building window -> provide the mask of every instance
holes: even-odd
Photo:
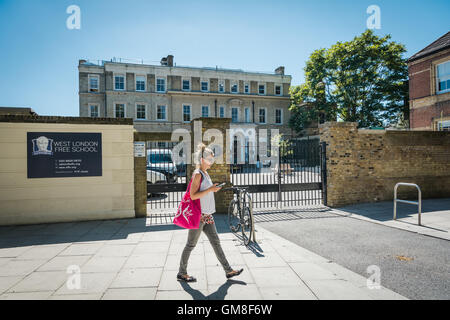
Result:
[[[145,91],[146,89],[146,77],[144,76],[136,76],[136,91]]]
[[[275,123],[278,124],[282,124],[282,109],[276,109],[275,112]]]
[[[245,83],[244,86],[244,92],[245,94],[249,94],[250,92],[250,88],[249,83]]]
[[[218,84],[218,88],[219,92],[223,93],[225,91],[224,89],[225,85],[225,81],[223,80],[219,80]]]
[[[238,84],[235,82],[234,81],[231,85],[231,93],[238,93]]]
[[[124,118],[125,116],[125,104],[116,104],[115,107],[115,117],[118,118]]]
[[[190,122],[191,120],[191,106],[189,105],[183,105],[183,121],[186,122]]]
[[[231,112],[232,112],[231,117],[232,115],[232,122],[238,122],[238,108],[236,107],[232,107]]]
[[[145,121],[146,117],[146,105],[142,104],[137,104],[136,107],[136,119],[140,119],[140,120],[144,119]]]
[[[262,108],[260,109],[259,110],[259,123],[264,124],[266,123],[266,110]]]
[[[114,80],[115,78],[115,90],[125,90],[125,79],[124,75],[115,75]]]
[[[209,117],[209,106],[202,106],[202,117]]]
[[[89,88],[88,89],[89,92],[99,92],[99,76],[97,75],[89,75],[88,78],[89,78],[88,83]]]
[[[157,92],[164,92],[166,91],[165,84],[165,79],[163,78],[157,78],[156,89]]]
[[[208,81],[201,81],[201,91],[206,91],[204,92],[208,91],[208,83],[209,85]]]
[[[182,90],[185,91],[190,91],[190,80],[187,80],[183,79],[182,82]]]
[[[258,93],[261,95],[265,95],[265,85],[263,84],[259,84],[258,89]]]
[[[450,90],[450,61],[437,65],[437,91],[438,93],[449,92]]]
[[[167,119],[166,106],[164,105],[158,105],[157,108],[157,120],[164,121],[168,120]]]
[[[225,108],[224,106],[220,106],[219,109],[219,116],[220,118],[224,118],[225,116]]]
[[[438,131],[450,131],[450,120],[446,120],[444,121],[440,121],[437,123],[437,127]]]
[[[93,104],[89,106],[90,113],[90,117],[94,118],[99,117],[99,106],[97,104]]]
[[[244,111],[245,118],[245,122],[248,123],[250,122],[250,108],[248,107],[246,107]]]
[[[280,85],[275,85],[275,95],[282,95],[282,86]]]

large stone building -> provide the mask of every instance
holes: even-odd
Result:
[[[276,128],[282,133],[291,135],[292,131],[288,126],[290,100],[289,91],[292,76],[284,74],[284,67],[279,67],[272,73],[246,72],[241,70],[176,66],[173,60],[173,56],[169,55],[161,60],[161,65],[154,65],[105,61],[96,64],[83,60],[79,60],[79,116],[84,117],[120,117],[133,118],[135,130],[142,132],[170,132],[177,128],[185,128],[190,130],[190,120],[201,117],[232,117],[231,127],[239,130],[267,128]]]
[[[410,114],[410,128],[414,130],[441,130],[450,131],[450,31],[414,55],[408,60],[409,78]]]

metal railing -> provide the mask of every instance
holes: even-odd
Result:
[[[416,184],[412,183],[397,183],[394,188],[394,206],[393,219],[396,220],[397,206],[397,202],[400,202],[405,203],[418,205],[418,224],[420,227],[421,223],[421,206],[422,208],[421,201],[421,191],[420,187]],[[418,201],[413,201],[397,199],[397,189],[399,185],[408,186],[412,186],[417,188],[418,192]]]

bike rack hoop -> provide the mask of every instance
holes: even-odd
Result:
[[[397,206],[397,202],[400,202],[410,204],[418,205],[418,224],[420,227],[421,223],[421,214],[422,202],[421,191],[420,187],[416,184],[412,183],[404,183],[400,182],[395,185],[394,190],[394,206],[393,219],[396,220]],[[418,191],[418,201],[411,201],[407,200],[397,199],[397,188],[400,186],[409,186],[416,187]]]

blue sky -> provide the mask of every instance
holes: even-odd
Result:
[[[300,1],[230,0],[222,1],[130,0],[126,1],[102,0],[0,0],[0,106],[20,106],[31,107],[40,115],[79,116],[77,64],[80,58],[109,60],[113,57],[144,59],[158,65],[161,57],[172,54],[178,65],[236,68],[253,71],[273,71],[277,66],[284,65],[288,74],[292,75],[292,85],[303,83],[303,68],[311,52],[318,48],[329,47],[338,41],[347,41],[364,32],[369,15],[365,12],[369,5],[378,5],[381,10],[381,29],[376,31],[377,35],[391,34],[393,40],[406,45],[408,57],[450,30],[450,0],[423,1],[411,0],[366,1],[332,0]],[[70,30],[66,28],[67,7],[74,4],[81,8],[81,30]]]

